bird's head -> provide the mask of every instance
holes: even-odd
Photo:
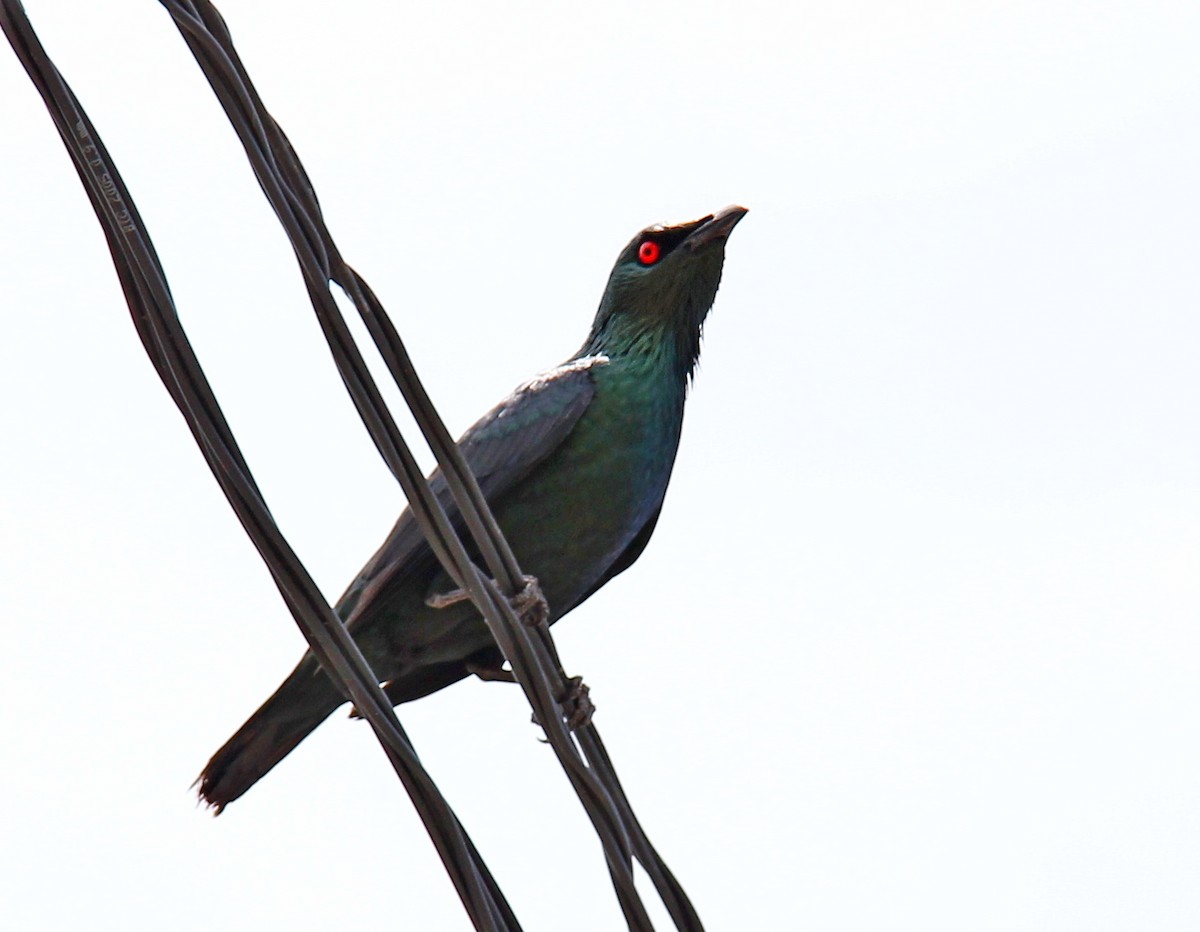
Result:
[[[613,356],[628,353],[662,354],[669,351],[683,378],[690,377],[698,357],[702,327],[715,298],[722,274],[725,244],[731,230],[748,211],[740,206],[729,206],[717,214],[673,226],[656,225],[639,232],[621,252],[609,278],[585,351]]]

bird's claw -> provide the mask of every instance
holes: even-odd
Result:
[[[580,675],[567,679],[565,693],[558,699],[569,728],[572,731],[589,725],[596,708],[589,695],[590,691]]]
[[[511,596],[508,601],[514,612],[523,623],[530,627],[537,627],[547,622],[549,615],[549,607],[536,577],[527,575],[523,577],[525,585],[522,589]],[[426,605],[435,609],[442,609],[470,599],[470,595],[463,589],[455,589],[447,592],[430,594],[425,600]]]
[[[557,699],[563,717],[569,730],[573,731],[586,726],[590,723],[596,708],[589,695],[590,691],[580,675],[566,679],[564,691]],[[540,726],[536,713],[530,715],[533,723]]]
[[[549,609],[547,601],[535,576],[525,575],[523,579],[525,584],[523,588],[512,596],[509,600],[513,610],[524,624],[530,627],[538,627],[548,622],[549,616]]]

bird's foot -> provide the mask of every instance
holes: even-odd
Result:
[[[514,611],[523,623],[530,627],[537,627],[547,623],[549,619],[549,609],[547,601],[536,577],[527,575],[523,577],[525,584],[523,588],[512,596],[509,601]]]
[[[558,698],[569,728],[573,730],[589,725],[596,708],[589,695],[590,691],[581,676],[570,677],[566,682],[564,694]]]
[[[455,589],[444,593],[434,593],[428,596],[425,600],[425,604],[429,607],[436,609],[443,609],[470,599],[470,597],[464,589]]]
[[[580,675],[564,679],[562,692],[556,699],[569,729],[574,730],[589,725],[596,708],[589,695],[590,691]],[[514,672],[501,666],[492,666],[468,663],[465,670],[484,681],[512,683],[518,682]],[[535,713],[530,717],[534,724],[540,724]]]
[[[509,598],[509,603],[514,612],[523,623],[531,627],[536,627],[547,622],[549,615],[548,605],[536,577],[523,576],[525,584],[522,589]],[[430,594],[424,602],[433,609],[442,609],[470,599],[470,595],[463,589],[455,589],[448,592]]]
[[[564,680],[564,691],[557,699],[568,728],[573,731],[586,726],[590,723],[596,708],[589,695],[590,691],[580,675]],[[530,716],[533,723],[540,726],[536,713]]]

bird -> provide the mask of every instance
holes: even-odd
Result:
[[[735,205],[690,222],[646,227],[624,247],[613,266],[586,341],[570,359],[522,384],[463,434],[458,443],[523,571],[537,579],[548,604],[550,624],[558,620],[639,559],[658,521],[679,445],[685,400],[698,362],[703,327],[721,282],[727,238],[748,210]],[[503,656],[473,602],[456,596],[455,585],[426,543],[409,509],[404,510],[384,542],[339,599],[335,609],[395,705],[421,698],[477,672],[503,669]],[[200,798],[217,813],[245,793],[346,700],[309,650],[277,690],[211,758],[198,779]],[[435,469],[430,485],[458,527],[463,524],[442,476]]]

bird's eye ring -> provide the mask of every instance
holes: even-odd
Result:
[[[638,250],[638,259],[643,265],[648,266],[655,264],[661,256],[661,249],[659,245],[652,240],[645,240],[641,244]]]

